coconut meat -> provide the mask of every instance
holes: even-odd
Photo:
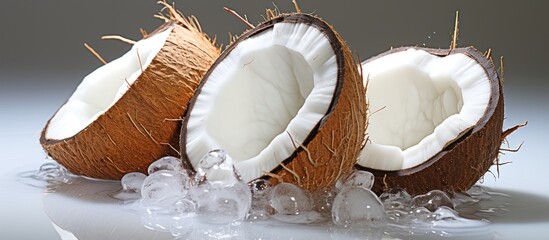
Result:
[[[369,125],[367,130],[369,139],[361,154],[358,164],[371,169],[393,171],[411,168],[420,165],[442,150],[476,124],[484,114],[489,103],[491,91],[489,80],[485,71],[479,63],[464,54],[453,54],[443,57],[439,57],[421,50],[411,48],[407,50],[387,55],[371,61],[362,65],[365,81],[367,85],[367,98],[370,103]]]
[[[212,67],[210,75],[203,81],[203,85],[190,113],[186,131],[186,153],[192,164],[196,167],[204,154],[213,149],[224,149],[231,156],[244,180],[248,181],[259,177],[275,168],[284,160],[290,157],[303,142],[326,114],[335,93],[338,70],[335,53],[327,37],[314,26],[302,23],[277,23],[273,26],[238,43],[224,59]]]
[[[119,58],[108,63],[102,66],[86,76],[73,94],[63,106],[58,111],[50,121],[46,130],[45,138],[59,140],[71,137],[83,130],[118,101],[141,74],[142,70],[146,69],[163,46],[172,30],[172,28],[168,28],[167,30],[160,32],[140,41],[136,42],[129,51]]]

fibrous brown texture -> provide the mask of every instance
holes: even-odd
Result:
[[[167,22],[154,32],[144,37],[149,37],[168,28],[173,28],[165,44],[146,69],[142,69],[142,73],[123,96],[110,108],[84,129],[72,137],[60,140],[45,138],[49,122],[43,130],[40,141],[46,153],[73,173],[93,178],[108,179],[120,179],[125,173],[138,171],[146,172],[149,164],[161,157],[169,155],[178,156],[179,131],[180,125],[180,119],[185,110],[189,100],[204,74],[219,55],[219,50],[202,31],[194,18],[187,19],[180,16],[168,6],[170,17],[159,16]]]
[[[278,23],[297,23],[307,24],[318,29],[328,38],[337,58],[338,69],[336,89],[328,110],[322,119],[316,125],[302,144],[295,143],[295,152],[289,157],[281,162],[279,166],[263,176],[275,184],[279,182],[289,182],[309,190],[313,190],[325,187],[332,186],[341,175],[352,170],[363,146],[366,126],[367,104],[364,97],[365,91],[356,63],[349,49],[338,33],[329,24],[314,16],[299,13],[291,14],[273,15],[273,11],[268,11],[267,20],[263,23],[245,33],[233,42],[213,65],[212,69],[221,61],[241,42],[272,27]],[[182,158],[188,160],[186,152],[186,123],[184,121],[181,136]],[[190,101],[188,117],[195,101]],[[201,86],[198,87],[195,99],[200,94]],[[205,75],[206,80],[212,70]]]
[[[498,158],[501,141],[504,113],[503,88],[502,83],[491,58],[487,57],[472,47],[451,49],[441,49],[415,48],[423,50],[440,57],[460,53],[473,59],[484,68],[485,72],[488,77],[491,91],[489,103],[483,115],[477,123],[470,129],[427,161],[413,168],[396,171],[383,171],[367,168],[357,165],[358,169],[370,171],[375,175],[374,191],[380,193],[388,188],[400,187],[405,189],[412,194],[421,194],[436,189],[452,192],[465,192],[485,174]],[[380,57],[394,53],[407,50],[408,47],[394,49],[368,60],[373,61]]]

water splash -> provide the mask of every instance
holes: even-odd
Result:
[[[41,165],[37,171],[31,171],[20,173],[18,176],[18,181],[30,186],[47,189],[45,191],[53,191],[59,185],[66,184],[70,184],[77,177],[69,172],[67,169],[60,165],[56,162],[48,162]]]

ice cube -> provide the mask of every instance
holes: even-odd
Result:
[[[197,168],[196,182],[200,183],[207,180],[211,182],[219,182],[216,184],[226,183],[224,184],[230,185],[240,181],[241,177],[240,176],[234,167],[233,161],[231,157],[225,153],[225,151],[220,149],[216,149],[208,152],[204,157],[200,160],[198,170]]]
[[[322,188],[317,190],[312,193],[312,195],[314,206],[314,210],[320,213],[324,216],[331,216],[331,212],[332,204],[337,194],[336,188],[332,187],[328,187],[326,188]]]
[[[262,179],[256,179],[249,183],[249,187],[254,197],[255,196],[262,196],[268,193],[268,192],[272,187],[268,180]]]
[[[142,197],[146,199],[157,199],[174,196],[185,196],[190,188],[190,179],[185,173],[181,172],[174,171],[168,170],[161,170],[156,172],[155,172],[145,178],[141,191]]]
[[[252,199],[252,194],[248,186],[240,177],[233,164],[232,158],[226,154],[224,150],[216,149],[209,152],[200,160],[196,178],[197,182],[197,186],[191,191],[191,196],[197,203],[199,218],[204,221],[210,223],[226,223],[243,220],[249,212]]]
[[[438,208],[444,206],[448,207],[452,209],[454,208],[453,204],[451,200],[448,196],[447,194],[442,191],[438,190],[433,190],[425,194],[415,196],[412,200],[410,204],[412,208],[424,207],[431,211],[435,211]]]
[[[184,170],[181,164],[181,160],[178,158],[171,156],[167,156],[159,159],[149,165],[148,169],[148,173],[149,175],[155,172],[162,170],[168,170],[180,172],[183,172]]]
[[[269,192],[271,189],[271,184],[267,180],[261,179],[257,179],[248,184],[252,194],[252,201],[250,211],[247,217],[248,220],[264,220],[269,218],[269,212],[270,208],[269,199]]]
[[[178,199],[169,206],[169,210],[170,214],[175,215],[187,215],[196,212],[196,203],[193,201],[189,199],[183,198],[179,198],[181,199]]]
[[[252,198],[252,196],[247,184],[242,181],[239,181],[229,185],[222,182],[204,182],[192,190],[192,197],[197,203],[197,213],[200,220],[209,223],[214,223],[221,224],[244,220],[250,209]]]
[[[337,225],[345,227],[366,227],[379,226],[386,223],[387,217],[382,204],[378,197],[370,190],[366,188],[357,186],[348,186],[341,189],[334,201],[332,208],[332,220]]]
[[[280,183],[273,188],[270,194],[270,204],[279,214],[296,215],[302,212],[307,212],[312,211],[313,205],[310,194],[304,190],[300,188],[295,185],[288,183]]]
[[[371,189],[373,185],[374,181],[374,176],[371,172],[357,170],[357,171],[352,172],[349,176],[341,178],[340,180],[336,182],[336,188],[341,189],[348,186],[360,186],[369,189]]]
[[[143,183],[147,176],[144,174],[140,172],[130,172],[132,173],[125,174],[122,178],[121,180],[122,190],[126,192],[133,193],[140,193],[143,185]]]

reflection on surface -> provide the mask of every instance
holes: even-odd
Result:
[[[67,231],[79,239],[177,239],[167,231],[151,230],[145,227],[144,223],[152,219],[142,219],[147,215],[142,214],[135,203],[125,203],[109,196],[121,189],[119,182],[99,181],[76,178],[69,184],[59,184],[46,193],[43,199],[45,211],[53,223],[62,231],[64,236],[70,236]],[[197,218],[190,218],[180,222],[182,230],[181,235],[178,239],[404,239],[461,239],[465,238],[478,239],[497,239],[497,234],[493,233],[492,225],[478,228],[435,229],[431,228],[419,229],[391,226],[381,229],[352,229],[335,227],[330,224],[314,225],[287,224],[272,220],[238,223],[226,225],[209,224],[202,222]],[[468,206],[469,213],[461,208],[460,213],[465,216],[488,220],[495,223],[528,223],[541,222],[549,220],[549,199],[536,195],[497,189],[490,200],[479,201],[476,206]]]
[[[480,201],[474,206],[468,206],[469,213],[464,209],[459,209],[460,215],[468,218],[479,219],[485,219],[493,223],[534,223],[549,222],[549,198],[544,196],[524,192],[501,189],[493,189],[494,192],[491,199],[486,201]]]

